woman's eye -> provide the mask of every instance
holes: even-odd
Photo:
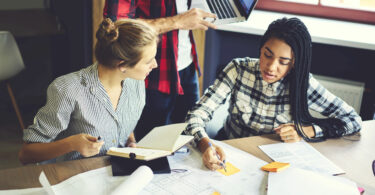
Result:
[[[280,61],[280,64],[285,65],[289,65],[289,61]]]
[[[269,58],[271,57],[272,56],[266,53],[264,53],[264,56],[268,58]]]

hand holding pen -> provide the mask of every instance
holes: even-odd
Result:
[[[212,144],[211,142],[207,143],[209,144],[209,146],[211,149],[213,153],[217,158],[220,162],[220,158],[220,157],[218,153],[217,153],[215,148]],[[220,163],[221,167],[223,167],[225,172],[227,172],[225,162],[225,160],[224,160],[221,162]]]
[[[225,161],[224,163],[222,162],[226,159],[224,151],[219,146],[213,145],[208,137],[204,137],[199,141],[197,146],[202,153],[202,160],[204,165],[208,168],[212,170],[222,169],[225,164]]]

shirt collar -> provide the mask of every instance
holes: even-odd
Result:
[[[81,76],[81,82],[84,86],[91,87],[100,86],[100,82],[98,76],[98,64],[96,61],[95,63],[88,67],[84,69],[83,70]]]

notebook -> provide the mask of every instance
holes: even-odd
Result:
[[[221,24],[225,24],[245,21],[249,18],[250,14],[255,6],[258,0],[192,0],[191,8],[199,8],[208,12],[216,14],[218,18],[210,21],[217,25]]]
[[[185,135],[180,135],[186,127],[188,123],[178,123],[174,124],[157,127],[153,129],[143,138],[137,143],[137,148],[133,148],[129,147],[121,148],[111,147],[107,152],[108,155],[116,156],[135,159],[147,161],[162,157],[167,156],[171,154],[195,138],[193,136]]]

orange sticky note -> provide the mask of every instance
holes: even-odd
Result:
[[[283,170],[290,166],[290,164],[288,163],[274,162],[272,162],[268,164],[263,166],[264,167],[261,167],[262,170],[267,171],[274,172],[278,172]]]
[[[234,174],[241,171],[239,170],[241,169],[239,169],[230,163],[228,162],[225,163],[226,167],[226,171],[227,170],[226,172],[223,168],[221,169],[216,170],[226,176],[229,176]]]

